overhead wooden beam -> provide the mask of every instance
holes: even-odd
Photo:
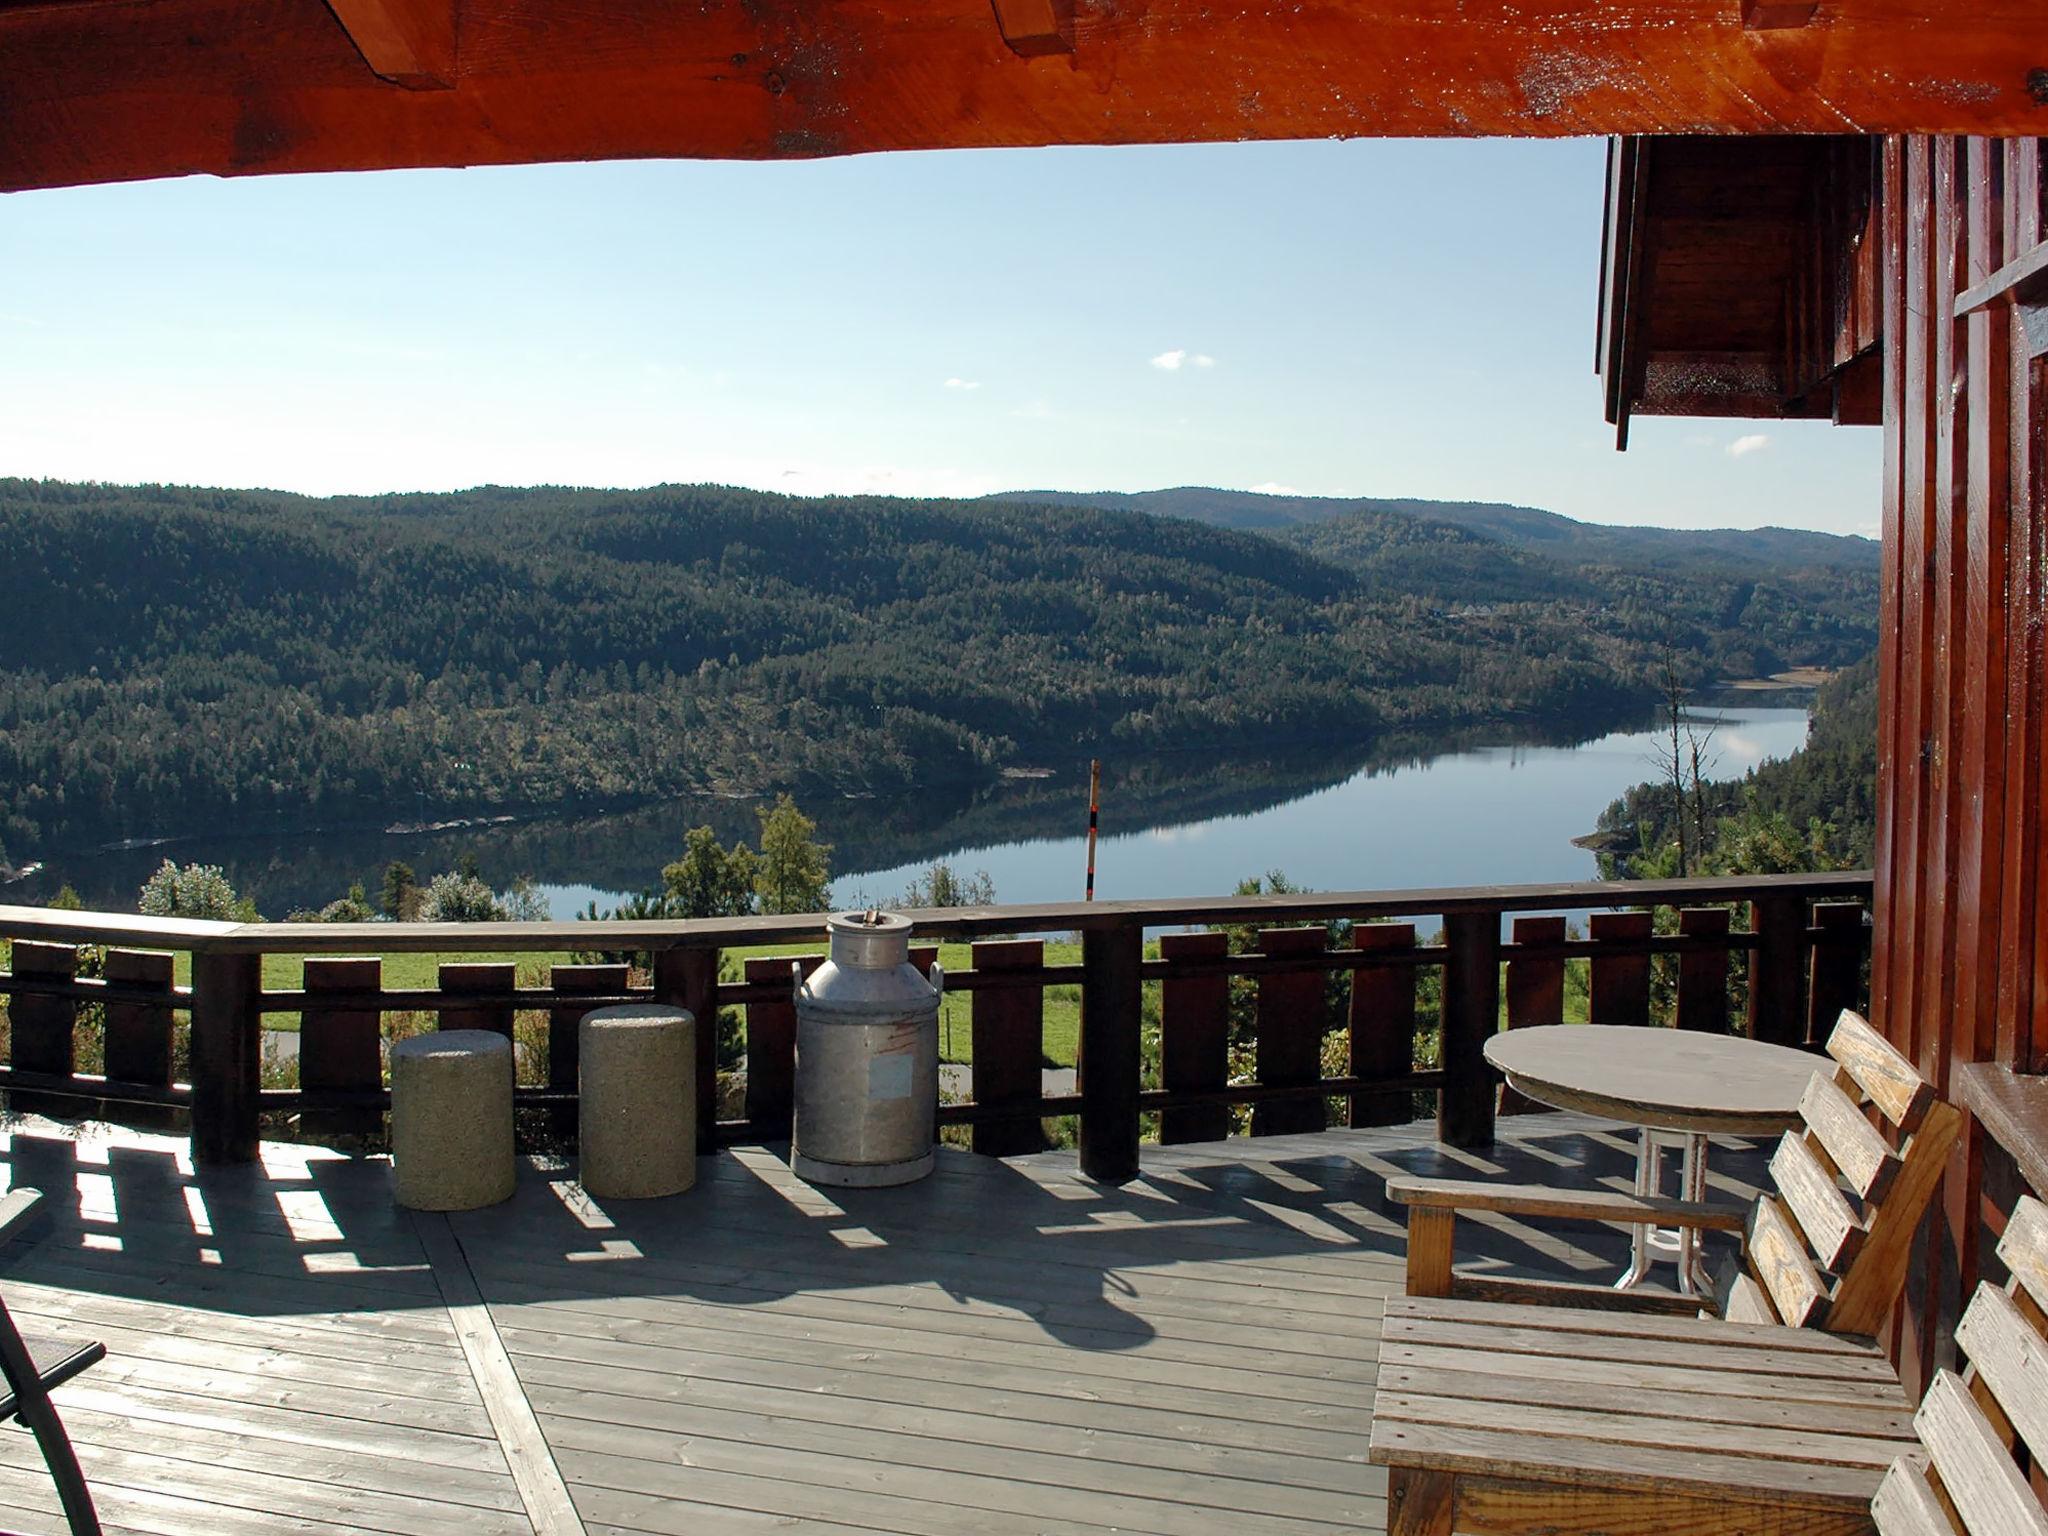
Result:
[[[454,67],[454,10],[428,12],[422,0],[338,0],[334,14],[308,0],[156,0],[0,10],[0,190],[195,173],[229,174],[664,156],[778,158],[904,149],[1366,136],[1912,132],[2039,135],[2048,124],[2027,77],[2048,65],[2048,6],[2024,0],[1828,0],[1811,26],[1762,34],[1744,30],[1738,5],[1645,0],[1328,0],[1273,7],[1267,0],[1017,0],[1075,8],[1055,29],[1072,50],[1054,66],[1019,67],[1018,50],[1051,45],[1045,17],[980,0],[460,0],[460,68]],[[447,89],[394,91],[393,78]]]
[[[371,71],[390,82],[412,90],[451,89],[455,79],[456,19],[453,0],[326,0]]]

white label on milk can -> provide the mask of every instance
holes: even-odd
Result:
[[[868,1093],[870,1100],[896,1100],[909,1098],[912,1090],[913,1059],[908,1053],[879,1054],[870,1059]]]

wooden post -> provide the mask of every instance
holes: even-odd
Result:
[[[1806,900],[1799,895],[1767,897],[1752,903],[1752,924],[1758,943],[1751,956],[1749,976],[1748,1033],[1751,1039],[1794,1047],[1804,1042],[1806,1029],[1804,986],[1806,967]]]
[[[381,989],[381,960],[377,958],[308,958],[304,963],[304,989],[309,996],[302,1012],[299,1042],[299,1083],[302,1091],[375,1089],[382,1086],[381,1013],[374,1008],[323,1006],[314,1002],[314,995],[325,992],[373,992]],[[373,1134],[381,1127],[382,1113],[374,1109],[303,1110],[301,1127],[314,1134]]]
[[[698,1150],[705,1153],[715,1148],[719,1102],[717,1075],[719,1009],[715,998],[721,954],[716,948],[692,947],[656,951],[653,955],[653,1000],[685,1008],[695,1020],[696,1081]]]
[[[826,958],[817,954],[798,957],[758,957],[745,960],[744,974],[747,984],[765,983],[777,986],[783,995],[774,1000],[746,1004],[747,1115],[756,1136],[772,1141],[789,1138],[793,1125],[796,1022],[791,967],[794,960],[808,977]]]
[[[564,1000],[549,1010],[546,1079],[549,1088],[576,1091],[579,1085],[580,1023],[592,1007],[572,1001],[579,996],[624,993],[629,985],[629,966],[623,963],[550,965],[550,987]],[[552,1128],[557,1136],[573,1135],[578,1125],[578,1106],[555,1106],[548,1117]]]
[[[1017,1115],[974,1123],[971,1129],[972,1150],[983,1155],[1006,1156],[1043,1150],[1045,1135],[1034,1107],[1042,1095],[1044,984],[1033,976],[1013,983],[981,987],[970,994],[970,1017],[973,1102],[985,1106],[1018,1105]],[[1037,940],[975,942],[971,947],[972,967],[977,976],[998,977],[1007,972],[1036,972],[1043,967],[1043,941]]]
[[[1561,958],[1521,958],[1511,954],[1505,966],[1507,1028],[1552,1026],[1562,1024],[1567,961]],[[1564,916],[1520,916],[1511,920],[1511,938],[1515,945],[1564,943],[1568,930]],[[1499,1113],[1505,1114],[1526,1113],[1539,1107],[1504,1083],[1499,1094]]]
[[[1348,1021],[1350,1073],[1356,1078],[1403,1077],[1414,1070],[1416,1010],[1414,968],[1403,965],[1356,970],[1352,975]],[[1352,1094],[1347,1102],[1348,1124],[1353,1127],[1407,1124],[1413,1118],[1411,1094],[1406,1091],[1396,1093]],[[1406,949],[1415,944],[1413,923],[1358,923],[1352,929],[1353,945],[1362,950]]]
[[[1220,1089],[1228,1082],[1229,977],[1220,972],[1169,977],[1161,983],[1161,1084],[1166,1090],[1192,1092]],[[1228,1104],[1206,1104],[1164,1110],[1160,1118],[1162,1144],[1226,1139],[1231,1134],[1232,1114]],[[1160,940],[1161,957],[1166,961],[1219,960],[1228,955],[1228,934],[1204,931],[1163,935]]]
[[[1081,1014],[1082,1108],[1078,1158],[1083,1175],[1104,1184],[1122,1184],[1138,1177],[1140,1125],[1138,1106],[1141,1061],[1142,963],[1142,927],[1134,922],[1087,930],[1083,936],[1083,989]]]
[[[1677,1028],[1715,1033],[1728,1032],[1728,949],[1723,948],[1679,954],[1675,1020]],[[1717,938],[1725,942],[1730,930],[1730,914],[1726,907],[1683,908],[1679,914],[1679,931],[1682,936]]]
[[[1809,1047],[1823,1047],[1843,1010],[1860,1011],[1860,997],[1865,910],[1860,902],[1816,902],[1813,913],[1820,935],[1812,950],[1809,998],[1805,1040]]]
[[[254,954],[221,954],[194,952],[191,1045],[191,1145],[194,1162],[213,1164],[250,1163],[258,1157],[261,1018],[260,1010],[262,956]]]
[[[69,1077],[75,1074],[75,1031],[77,1004],[73,998],[17,992],[10,1003],[10,1064],[20,1071]],[[68,983],[75,979],[78,955],[75,946],[18,939],[12,949],[12,971],[17,978]],[[88,1106],[58,1095],[17,1091],[11,1095],[11,1107],[19,1112],[59,1115],[82,1113]]]
[[[1647,954],[1604,956],[1596,953],[1589,966],[1589,1022],[1605,1025],[1647,1025],[1650,1021],[1651,956]],[[1604,941],[1629,942],[1649,939],[1653,934],[1653,914],[1647,911],[1597,912],[1589,920],[1589,937],[1596,943]]]
[[[514,1009],[508,1004],[464,1004],[459,1000],[465,995],[507,994],[516,988],[516,964],[509,962],[443,963],[438,968],[438,986],[446,999],[438,1013],[438,1028],[442,1030],[474,1029],[495,1032],[509,1039],[513,1037]]]
[[[1497,1030],[1500,1004],[1500,946],[1498,913],[1486,911],[1448,914],[1443,922],[1446,953],[1440,1037],[1442,1066],[1447,1078],[1439,1097],[1438,1139],[1457,1148],[1488,1147],[1494,1139],[1496,1077],[1483,1058],[1484,1043]]]
[[[1322,1077],[1321,1048],[1327,1022],[1326,973],[1317,971],[1259,974],[1256,986],[1256,1062],[1259,1083],[1290,1086],[1314,1083]],[[1324,1131],[1327,1126],[1326,1104],[1320,1096],[1258,1103],[1253,1109],[1251,1130],[1254,1136]],[[1327,930],[1320,926],[1262,930],[1259,935],[1260,952],[1269,955],[1296,955],[1322,952],[1327,946]]]

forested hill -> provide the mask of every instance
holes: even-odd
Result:
[[[1485,538],[1418,521],[1318,545],[1116,509],[864,499],[798,499],[703,486],[623,492],[541,489],[318,500],[271,493],[0,482],[0,864],[55,844],[221,825],[261,826],[628,801],[699,790],[833,793],[975,778],[1061,754],[1373,737],[1518,719],[1605,725],[1645,707],[1648,675],[1669,648],[1694,680],[1746,659],[1833,662],[1868,644],[1874,595],[1860,627],[1811,622],[1835,593],[1816,578],[1807,610],[1791,572],[1782,604],[1724,592],[1698,622],[1631,578],[1554,566]]]
[[[1510,549],[1536,554],[1565,565],[1669,565],[1674,576],[1689,568],[1709,567],[1749,573],[1830,567],[1876,574],[1880,547],[1874,540],[1784,528],[1683,530],[1583,523],[1549,511],[1506,504],[1393,498],[1331,498],[1184,487],[1137,493],[1011,492],[992,499],[1127,510],[1251,531],[1303,530],[1339,521],[1421,521],[1454,527]]]

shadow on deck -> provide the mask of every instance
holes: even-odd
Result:
[[[4,1140],[8,1182],[43,1189],[53,1218],[9,1254],[0,1282],[25,1331],[105,1340],[110,1359],[58,1394],[110,1529],[158,1532],[889,1532],[903,1536],[1140,1531],[1166,1536],[1290,1536],[1384,1528],[1384,1475],[1364,1462],[1383,1299],[1402,1288],[1403,1222],[1382,1181],[1393,1170],[1629,1187],[1632,1141],[1574,1116],[1508,1119],[1489,1157],[1438,1148],[1427,1125],[1146,1149],[1142,1178],[1116,1190],[1082,1181],[1068,1152],[1001,1162],[945,1151],[931,1180],[896,1191],[820,1191],[795,1180],[778,1148],[750,1148],[703,1159],[697,1189],[669,1200],[594,1204],[561,1165],[526,1164],[515,1199],[485,1212],[416,1219],[392,1205],[388,1164],[269,1144],[260,1167],[194,1172],[180,1139],[22,1119]],[[1620,1268],[1627,1236],[1607,1228],[1534,1229],[1474,1224],[1459,1256],[1509,1272],[1598,1280]],[[62,1529],[31,1443],[0,1431],[0,1523],[26,1532]],[[1716,1195],[1748,1196],[1762,1158],[1731,1140],[1717,1143]]]

